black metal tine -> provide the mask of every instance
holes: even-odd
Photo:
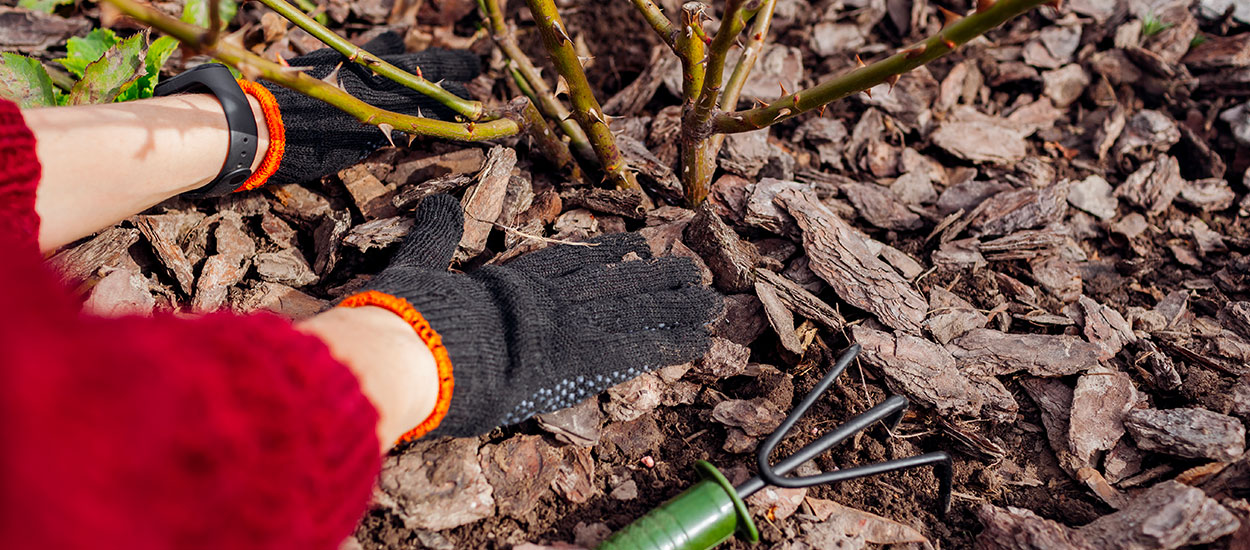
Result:
[[[939,480],[939,497],[941,514],[945,515],[951,504],[953,477],[950,456],[944,452],[937,452],[808,476],[793,478],[784,476],[802,464],[813,459],[830,448],[879,421],[883,422],[892,430],[898,426],[908,406],[908,399],[902,396],[893,396],[831,431],[773,466],[768,459],[777,446],[787,435],[797,421],[832,384],[860,351],[860,345],[854,345],[840,356],[832,369],[787,417],[777,429],[761,445],[757,453],[757,463],[760,474],[735,488],[743,499],[770,484],[781,487],[799,488],[871,476],[894,471],[929,465],[933,465]]]

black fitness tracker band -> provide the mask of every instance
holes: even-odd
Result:
[[[205,63],[158,84],[154,91],[154,96],[165,96],[204,88],[214,94],[223,106],[230,134],[228,157],[222,169],[215,179],[199,189],[183,194],[193,198],[222,196],[232,192],[243,184],[252,174],[251,166],[256,155],[258,138],[255,117],[245,94],[227,67],[217,63]]]

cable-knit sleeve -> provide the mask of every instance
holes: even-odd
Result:
[[[349,534],[365,509],[380,461],[376,431],[377,414],[362,393],[354,376],[317,338],[296,331],[289,322],[272,315],[213,314],[189,320],[168,316],[105,319],[86,315],[38,256],[34,200],[39,170],[32,137],[15,106],[0,101],[0,450],[0,548],[255,549],[334,549]]]

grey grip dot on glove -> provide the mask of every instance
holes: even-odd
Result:
[[[611,234],[587,241],[587,246],[559,245],[536,251],[501,266],[486,266],[466,274],[447,271],[462,233],[463,215],[459,202],[448,195],[427,197],[417,210],[415,227],[391,261],[365,288],[407,300],[439,334],[450,357],[455,384],[448,413],[433,434],[465,437],[524,420],[535,414],[571,406],[611,386],[658,368],[686,362],[702,356],[709,345],[708,324],[721,308],[721,297],[702,285],[696,266],[686,258],[653,258],[644,239],[636,234]],[[629,253],[638,254],[639,260],[621,261]]]
[[[278,103],[286,133],[285,154],[278,170],[269,180],[273,184],[311,181],[355,164],[380,147],[390,142],[379,127],[365,124],[326,103],[272,83],[263,83]],[[455,113],[437,101],[406,87],[374,74],[367,68],[351,61],[333,49],[325,48],[288,60],[290,66],[305,69],[305,74],[322,80],[338,67],[338,83],[345,91],[366,103],[382,109],[441,120],[454,120]],[[405,53],[402,40],[397,34],[387,32],[365,44],[364,49],[409,72],[416,73],[463,98],[470,98],[464,83],[477,77],[480,72],[480,59],[469,51],[432,48],[421,52]]]

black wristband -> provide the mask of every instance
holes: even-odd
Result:
[[[256,155],[258,139],[255,117],[245,94],[227,67],[217,63],[206,63],[157,84],[154,96],[164,96],[203,89],[214,94],[223,106],[230,134],[229,150],[226,162],[217,177],[204,186],[183,195],[194,198],[223,196],[240,187],[252,174],[251,166]]]

